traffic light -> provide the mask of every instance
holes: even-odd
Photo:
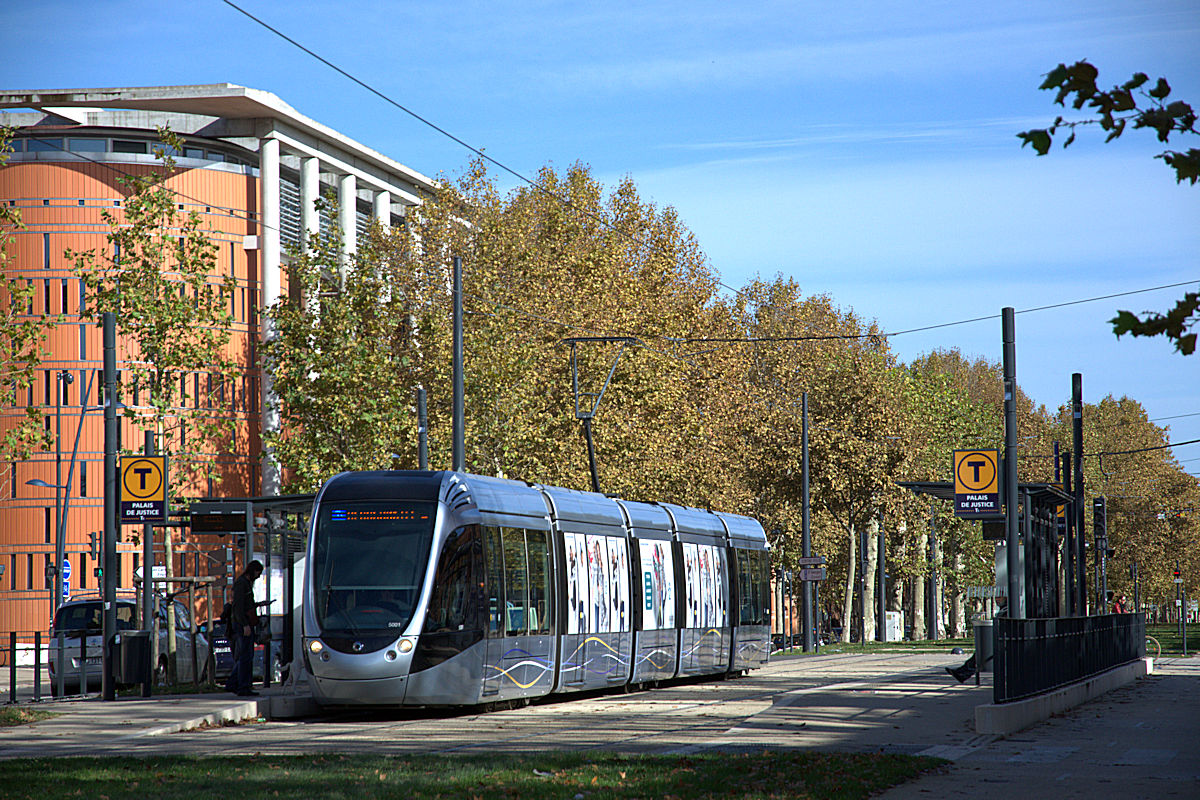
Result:
[[[1181,571],[1178,566],[1174,569],[1173,573],[1173,577],[1176,579],[1180,579],[1181,577]]]
[[[1103,541],[1107,539],[1106,511],[1106,498],[1102,496],[1093,499],[1093,508],[1094,538],[1099,541]]]
[[[91,557],[94,561],[99,561],[99,544],[97,532],[90,532],[89,534]]]

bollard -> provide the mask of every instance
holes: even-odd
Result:
[[[34,702],[41,701],[41,631],[35,632],[35,659],[34,682]]]
[[[56,667],[54,679],[57,685],[57,696],[62,697],[65,693],[65,671],[66,657],[64,635],[60,630],[56,636],[57,656]]]
[[[79,661],[78,671],[79,675],[79,694],[87,694],[87,633],[85,629],[80,638]]]
[[[9,704],[13,704],[17,702],[16,693],[16,687],[17,635],[15,631],[9,633],[8,663],[9,661],[9,682],[10,686],[9,699]]]

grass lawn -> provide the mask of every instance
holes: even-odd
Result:
[[[847,798],[866,798],[946,763],[938,759],[897,755],[784,752],[674,756],[627,756],[593,753],[548,753],[531,756],[478,755],[474,756],[396,757],[359,755],[259,756],[23,759],[0,762],[0,782],[6,798],[146,798],[161,800],[202,797],[307,798],[362,800],[401,798],[412,800],[443,798],[547,800],[621,798],[696,800],[703,798]]]
[[[1182,655],[1183,649],[1183,638],[1178,626],[1174,624],[1167,625],[1146,625],[1147,634],[1157,639],[1162,648],[1162,655]],[[1187,650],[1189,655],[1197,654],[1200,650],[1200,625],[1189,624],[1187,628]],[[1148,644],[1147,655],[1154,656],[1154,648]]]
[[[0,706],[0,727],[11,727],[35,722],[57,716],[55,713],[29,706],[12,705]]]
[[[883,642],[869,641],[864,645],[858,642],[845,643],[833,642],[820,647],[819,652],[824,654],[841,653],[884,652],[916,652],[921,651],[949,653],[955,647],[961,648],[967,653],[974,652],[974,638],[957,638],[947,639],[943,638],[935,641],[919,640],[892,642]],[[782,655],[797,655],[803,653],[802,648],[798,647],[782,651]]]

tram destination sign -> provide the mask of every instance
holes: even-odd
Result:
[[[166,460],[164,456],[123,456],[120,460],[120,524],[153,523],[166,523],[168,517],[166,497],[167,487]]]
[[[955,503],[955,515],[964,518],[994,518],[1002,515],[999,487],[999,458],[997,450],[955,450],[953,456]]]

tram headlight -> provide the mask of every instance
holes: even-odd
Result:
[[[323,643],[319,639],[314,639],[309,642],[308,649],[314,655],[320,655],[324,649]]]
[[[410,652],[413,648],[413,642],[409,639],[403,639],[399,642],[398,647],[399,651],[406,654]]]

